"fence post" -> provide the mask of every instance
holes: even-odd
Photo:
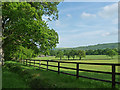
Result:
[[[41,61],[39,59],[39,68],[40,70]]]
[[[58,60],[58,74],[60,74],[60,62]]]
[[[112,65],[112,88],[115,88],[115,65]]]
[[[47,71],[48,69],[48,59],[47,61]]]
[[[79,76],[79,63],[77,63],[76,70],[76,77],[78,80]]]
[[[35,59],[34,61],[34,68],[35,66]]]

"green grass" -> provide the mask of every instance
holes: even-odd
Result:
[[[66,61],[73,62],[85,62],[88,63],[86,62],[91,63],[116,63],[117,65],[118,61],[118,56],[115,56],[114,59],[110,59],[110,58],[104,55],[87,55],[86,58],[85,58],[81,60],[64,60],[67,58],[65,58],[61,61],[65,61],[68,62]],[[111,72],[112,71],[111,67],[112,68],[111,66],[103,65],[91,65],[85,64],[81,64],[79,65],[80,69],[94,70],[101,71],[106,71]],[[43,60],[53,60],[60,61],[57,57],[56,59],[53,55],[53,57],[44,57],[34,58],[32,59]],[[61,62],[60,66],[64,66],[69,67],[76,68],[76,64],[72,64],[68,63],[70,64],[62,63]],[[56,65],[57,67],[58,63],[56,62],[49,62],[50,65]],[[57,68],[55,67],[48,67],[51,69],[57,70]],[[116,67],[116,72],[119,72],[118,68],[120,67]],[[69,71],[71,70],[61,69],[64,71]],[[46,64],[46,62],[42,61],[41,62],[41,63]],[[46,68],[46,66],[43,66],[42,64],[42,66]],[[40,62],[35,62],[38,63]]]
[[[111,83],[109,83],[93,80],[82,78],[76,79],[76,77],[62,74],[58,75],[58,73],[50,71],[46,71],[46,69],[35,70],[39,68],[37,67],[32,67],[24,66],[20,64],[19,64],[22,68],[26,70],[26,69],[29,70],[30,74],[32,74],[32,77],[29,78],[29,75],[24,76],[25,80],[27,77],[27,80],[30,84],[31,87],[39,87],[41,88],[46,87],[51,88],[49,87],[56,88],[111,88]],[[109,58],[104,55],[89,55],[85,58],[81,60],[66,60],[66,58],[63,58],[65,59],[61,61],[79,62],[83,62],[100,63],[118,63],[118,58],[116,55],[113,60]],[[99,65],[86,65],[84,64],[79,66],[82,69],[91,70],[102,71],[106,71],[111,72],[111,66]],[[91,77],[96,78],[108,80],[111,80],[112,78],[112,76],[108,74],[95,73],[85,72],[80,71],[79,74],[79,75]],[[58,60],[59,62],[59,58],[51,57],[38,57],[40,58],[35,58],[33,59],[46,60]],[[76,65],[74,64],[66,64],[61,63],[60,66],[76,68]],[[60,71],[68,72],[69,73],[76,74],[76,71],[71,70],[67,69],[62,69],[61,67]],[[58,64],[54,62],[49,62],[50,65],[55,65],[57,66]],[[55,67],[50,67],[50,66],[47,68],[52,69],[57,71],[58,69]],[[120,79],[118,75],[116,77],[116,81],[119,81]],[[46,62],[42,61],[42,63],[46,64]],[[42,67],[46,68],[47,67],[42,65]],[[116,71],[119,72],[117,67]],[[15,62],[10,62],[13,63],[17,63]],[[116,85],[117,87],[118,89],[118,85]],[[36,63],[38,63],[37,61]]]
[[[46,69],[40,69],[40,70],[37,68],[25,66],[23,66],[20,64],[18,65],[20,65],[22,69],[27,70],[29,70],[29,73],[26,75],[23,74],[23,76],[26,80],[27,78],[27,81],[31,87],[32,88],[38,87],[39,88],[111,88],[111,83],[109,83],[98,81],[87,79],[82,78],[76,79],[76,77],[62,74],[59,74],[55,72],[49,71],[44,70]],[[89,73],[90,74],[82,72],[79,74],[86,76],[86,75],[88,76],[97,77],[95,78],[100,78],[101,76],[101,74]],[[109,79],[107,78],[109,77],[104,75],[106,74],[102,75],[102,79]],[[14,63],[19,64],[15,62],[12,62],[10,63]],[[115,86],[118,88],[118,85]]]
[[[87,56],[81,59],[85,61],[87,60],[87,61],[100,60],[102,62],[101,60],[105,60],[103,61],[107,60],[109,63],[109,60],[115,61],[117,64],[118,60],[117,62],[118,58],[118,56],[117,55],[113,57],[113,59],[110,58],[112,57],[109,57],[105,55],[85,55]],[[37,57],[32,59],[36,59],[47,60],[60,60],[60,58],[55,58],[55,56],[51,56],[49,57]],[[65,56],[61,59],[64,60],[66,61],[68,58]],[[72,60],[73,62],[73,58],[71,57],[69,61],[71,61]],[[74,58],[79,60],[79,57],[76,57]],[[74,61],[76,61],[75,59]]]
[[[29,87],[26,83],[22,78],[23,77],[21,77],[17,74],[12,72],[5,69],[3,69],[2,78],[2,88],[28,88]]]
[[[77,62],[84,62],[88,63],[86,62],[93,63],[116,63],[117,65],[118,61],[118,56],[115,56],[114,59],[110,59],[110,58],[104,55],[87,55],[86,58],[85,58],[81,60],[67,60],[63,59],[62,61]],[[103,65],[94,65],[80,64],[79,67],[81,69],[92,70],[99,71],[112,72],[112,68],[111,66]],[[79,75],[81,75],[88,76],[97,78],[102,79],[103,79],[104,76],[104,79],[109,80],[111,80],[112,76],[111,78],[111,75],[96,73],[92,73],[81,71],[80,70]],[[38,57],[40,58],[36,58],[34,59],[41,60],[56,60],[60,61],[61,60],[54,58],[56,57]],[[66,63],[61,63],[60,66],[75,68],[76,68],[76,64]],[[76,71],[75,70],[65,69],[61,68],[60,71],[68,72],[69,73],[76,74]],[[53,65],[57,66],[59,64],[56,62],[49,62],[49,65]],[[50,66],[47,68],[54,70],[56,70],[57,72],[58,68],[54,67],[50,67]],[[116,66],[116,72],[120,72],[120,66]],[[120,79],[119,78],[118,74],[116,77],[116,80]],[[42,61],[41,62],[41,63],[46,64],[47,64],[46,62]],[[42,65],[42,67],[46,68],[46,66]],[[38,63],[37,61],[36,63]],[[95,60],[92,60],[93,59]]]

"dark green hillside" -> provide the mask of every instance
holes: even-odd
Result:
[[[106,44],[101,44],[93,45],[82,47],[77,47],[74,49],[80,49],[84,50],[91,49],[93,50],[98,49],[103,49],[108,48],[113,49],[114,48],[118,48],[118,43],[108,43]]]
[[[79,49],[84,50],[93,49],[91,50],[99,49],[103,49],[108,48],[113,49],[114,48],[118,48],[118,43],[108,43],[104,44],[100,44],[87,46],[83,46],[74,48],[55,48],[55,50],[59,50],[72,49]]]

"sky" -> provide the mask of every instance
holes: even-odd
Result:
[[[57,44],[57,47],[64,48],[75,47],[93,45],[105,43],[111,43],[118,42],[118,3],[116,2],[63,2],[58,5],[59,14],[58,12],[59,17],[58,20],[48,22],[49,27],[52,28],[58,33],[59,37],[59,44]],[[44,18],[44,19],[48,17],[46,16],[42,17]]]

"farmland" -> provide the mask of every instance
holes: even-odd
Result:
[[[113,63],[117,64],[119,63],[118,60],[118,56],[115,56],[114,59],[112,59],[108,57],[107,57],[104,55],[87,55],[86,58],[85,58],[81,60],[77,60],[77,57],[76,60],[72,60],[72,57],[71,60],[67,60],[67,58],[62,59],[64,60],[59,60],[58,58],[52,57],[42,57],[36,58],[34,59],[41,60],[54,60],[61,61],[78,62],[93,63]],[[80,69],[91,70],[99,71],[112,72],[112,68],[111,66],[103,65],[91,65],[81,64],[79,65]],[[95,74],[91,73],[80,71],[79,74],[82,75],[94,77],[98,77],[98,75],[100,79],[104,77],[106,80],[111,80],[111,76],[109,75],[103,74],[93,73]],[[66,63],[68,64],[64,63],[61,63],[60,66],[72,68],[76,68],[76,64],[68,63],[70,64]],[[66,72],[68,72],[74,74],[76,73],[74,70],[64,69],[61,68],[60,70]],[[57,66],[59,64],[55,62],[49,62],[49,65],[53,65]],[[49,69],[56,70],[58,69],[55,67],[49,67]],[[116,72],[120,72],[119,69],[120,67],[118,66],[117,65]],[[47,64],[46,62],[42,61],[41,62],[43,64]],[[46,68],[46,66],[42,66],[44,65],[40,66]],[[118,77],[115,78],[118,80]],[[39,63],[39,62],[35,62],[38,63]]]
[[[28,66],[24,66],[20,64],[21,67],[28,70],[29,69],[30,74],[33,74],[32,78],[36,77],[40,79],[40,82],[44,82],[42,84],[42,86],[39,86],[36,82],[36,85],[31,84],[34,86],[32,87],[36,87],[37,84],[37,87],[49,87],[47,88],[51,87],[47,85],[52,84],[51,88],[52,87],[61,88],[102,88],[100,87],[105,88],[103,87],[107,88],[111,88],[111,83],[109,83],[98,81],[92,80],[81,78],[80,77],[77,81],[76,79],[77,78],[72,76],[61,74],[59,75],[55,72],[50,71],[46,71],[46,69],[40,69],[40,71],[38,67],[30,67],[29,68],[29,64],[28,62]],[[51,57],[41,57],[31,58],[34,59],[39,60],[37,59],[42,60],[51,60],[60,61],[79,62],[84,62],[88,63],[86,62],[93,63],[118,63],[118,56],[115,56],[114,59],[109,58],[104,55],[87,55],[86,58],[81,59],[83,60],[77,60],[77,57],[76,60],[72,60],[72,58],[69,60],[67,60],[67,58],[62,59],[64,60],[59,60],[59,58]],[[89,70],[102,71],[106,71],[111,72],[111,66],[99,65],[86,65],[84,64],[79,66],[81,67],[79,68]],[[96,78],[101,79],[107,80],[111,80],[112,76],[108,74],[95,73],[87,72],[80,71],[79,74],[80,75]],[[76,65],[74,64],[69,64],[61,63],[60,66],[76,68]],[[66,69],[62,69],[61,67],[60,71],[69,72],[67,73],[75,74],[76,72],[72,70]],[[55,62],[49,62],[49,65],[57,65],[55,66],[59,65]],[[57,67],[50,67],[50,66],[47,68],[54,70],[58,71],[57,70]],[[27,76],[23,77],[29,79],[28,81],[29,81],[33,80],[28,77],[30,76]],[[117,75],[116,77],[116,81],[119,81],[119,76]],[[41,62],[41,63],[46,64],[46,62],[42,61]],[[6,86],[4,85],[6,82],[4,83],[3,81],[4,88]],[[46,68],[46,66],[42,66],[44,65],[40,66]],[[118,73],[118,68],[116,70]],[[35,83],[35,80],[32,82]],[[117,85],[116,85],[117,87],[119,86]],[[47,82],[44,81],[49,81]],[[35,65],[37,66],[37,64]]]
[[[73,61],[71,57],[70,60],[67,60],[66,56],[65,58],[64,56],[63,60],[59,60],[59,58],[51,57],[43,57],[35,58],[33,59],[40,60],[51,60],[64,61],[75,62],[79,62],[94,63],[117,63],[115,64],[119,63],[118,60],[118,56],[115,56],[114,59],[110,59],[112,58],[105,56],[107,55],[87,55],[86,58],[81,59],[83,60],[78,60],[78,58],[77,58],[74,60]],[[83,65],[85,64],[79,66],[81,67],[79,68],[84,69],[95,70],[106,71],[110,71],[111,73],[111,66],[96,65]],[[74,64],[61,64],[61,66],[65,66],[74,68],[77,66]],[[51,65],[56,65],[57,67],[57,63],[53,62],[48,63]],[[51,68],[55,70],[57,68],[53,67]],[[116,70],[118,73],[118,68]],[[43,62],[41,63],[45,63],[45,64],[47,63]],[[45,67],[44,65],[43,67]]]

